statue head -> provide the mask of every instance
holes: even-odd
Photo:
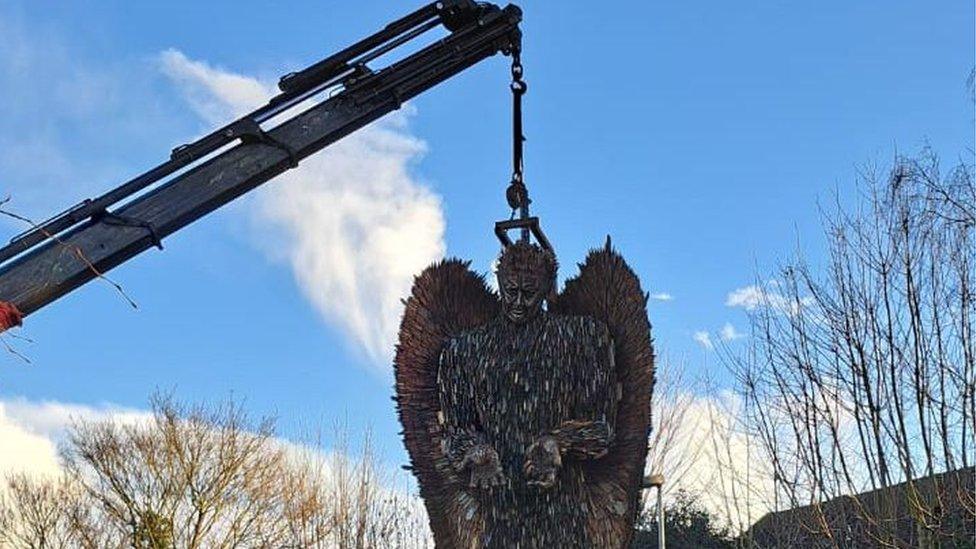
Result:
[[[499,258],[496,273],[504,315],[512,322],[520,324],[536,317],[542,309],[544,302],[555,286],[557,267],[555,256],[549,251],[543,249],[536,245],[520,241],[506,247]]]

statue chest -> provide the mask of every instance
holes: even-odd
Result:
[[[475,361],[478,374],[473,385],[474,406],[484,433],[496,443],[518,455],[541,434],[557,427],[561,422],[572,419],[579,406],[580,386],[587,368],[585,353],[581,353],[579,340],[551,329],[551,326],[515,334],[505,332],[504,337],[491,338],[490,343]]]

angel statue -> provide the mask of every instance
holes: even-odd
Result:
[[[464,261],[446,260],[429,267],[417,277],[405,307],[395,365],[398,409],[410,458],[427,510],[437,548],[617,548],[629,546],[638,510],[650,424],[650,398],[654,380],[653,355],[645,295],[634,272],[608,242],[605,248],[590,252],[578,275],[556,294],[557,261],[550,249],[522,240],[505,246],[497,263],[497,294]]]

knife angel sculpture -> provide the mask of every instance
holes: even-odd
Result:
[[[561,294],[555,292],[557,263],[550,250],[522,241],[505,246],[497,264],[498,292],[459,260],[446,260],[429,267],[417,277],[405,307],[395,361],[397,401],[404,439],[428,514],[437,548],[469,548],[628,547],[638,511],[650,424],[650,399],[654,381],[654,361],[645,294],[634,272],[608,242],[605,248],[591,251],[576,277],[567,281]]]

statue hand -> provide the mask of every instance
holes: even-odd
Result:
[[[469,486],[473,488],[480,488],[484,489],[504,484],[505,479],[497,452],[490,446],[486,444],[478,444],[470,449],[465,455],[461,465],[462,469],[470,467],[470,477]]]
[[[553,486],[556,481],[556,477],[562,464],[561,451],[558,443],[555,438],[549,435],[544,435],[538,439],[528,448],[524,465],[524,473],[530,486],[537,486],[544,489]]]

